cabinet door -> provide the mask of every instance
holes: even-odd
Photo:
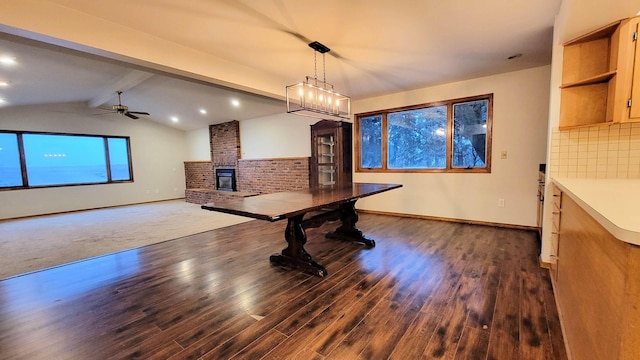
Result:
[[[620,348],[629,346],[635,342],[621,343],[622,333],[625,329],[625,310],[631,307],[625,307],[628,295],[625,291],[625,284],[628,254],[628,247],[612,235],[568,196],[562,198],[562,216],[559,249],[561,260],[558,264],[556,295],[562,318],[565,340],[572,354],[572,359],[637,359],[637,357],[620,357]]]
[[[347,183],[351,182],[351,123],[341,122],[336,122],[328,120],[322,120],[311,126],[311,150],[312,156],[310,162],[310,186],[312,187]]]

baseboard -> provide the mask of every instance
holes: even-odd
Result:
[[[451,218],[440,217],[424,215],[406,214],[403,213],[387,212],[371,210],[357,209],[358,213],[367,213],[372,214],[393,216],[409,218],[423,219],[428,220],[443,221],[461,223],[479,225],[499,227],[516,229],[537,231],[539,229],[534,226],[529,226],[510,224],[470,220]]]

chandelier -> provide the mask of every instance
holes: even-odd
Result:
[[[316,41],[308,44],[314,51],[314,77],[306,76],[305,81],[292,85],[286,86],[286,95],[287,113],[293,113],[305,116],[334,120],[351,119],[350,97],[335,92],[333,85],[326,82],[325,55],[331,49]],[[318,52],[322,54],[323,77],[322,80],[318,79],[317,72],[317,61],[316,56]]]

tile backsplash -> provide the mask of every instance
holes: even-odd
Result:
[[[640,179],[640,123],[630,123],[605,126],[598,126],[561,131],[555,129],[552,133],[549,170],[552,177],[586,178],[625,178]]]

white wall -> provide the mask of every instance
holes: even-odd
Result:
[[[267,159],[276,158],[307,157],[311,156],[310,139],[310,126],[320,120],[318,119],[284,113],[275,115],[239,121],[241,150],[241,159]],[[188,159],[192,161],[203,160],[210,161],[210,136],[208,128],[196,130],[186,133]]]
[[[240,129],[241,159],[260,159],[277,158],[300,157],[308,157],[311,155],[310,134],[310,125],[314,124],[320,120],[318,119],[285,113],[276,115],[247,120],[240,121],[239,125]]]
[[[108,115],[77,115],[79,105],[67,106],[53,106],[19,107],[0,109],[0,129],[7,130],[41,131],[80,134],[130,136],[134,182],[130,183],[109,184],[0,191],[0,219],[120,205],[184,197],[185,183],[183,162],[186,158],[186,137],[184,132],[157,124],[145,119],[134,120],[124,117]]]
[[[492,138],[492,170],[490,174],[438,173],[354,173],[354,182],[385,182],[402,184],[403,188],[360,200],[357,206],[362,209],[527,226],[536,226],[537,196],[537,176],[539,164],[545,162],[549,93],[550,66],[536,68],[421,89],[353,102],[354,113],[358,113],[490,93],[494,93],[493,133]],[[507,160],[500,159],[500,151],[507,151]],[[498,199],[505,199],[505,207],[498,207]]]
[[[211,161],[210,138],[209,128],[204,128],[202,129],[194,130],[186,133],[187,155],[187,161]]]

